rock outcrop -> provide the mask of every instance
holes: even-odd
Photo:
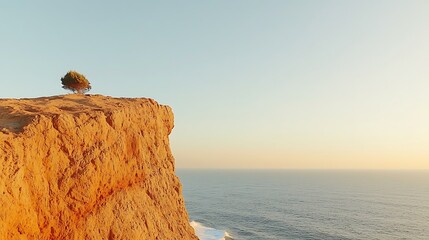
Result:
[[[97,95],[67,95],[61,96],[31,99],[0,99],[0,239],[7,239],[197,239],[190,224],[181,192],[181,184],[175,174],[174,160],[169,145],[169,135],[173,128],[173,114],[170,107],[161,105],[150,99],[113,98]]]

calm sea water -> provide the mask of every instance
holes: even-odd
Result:
[[[178,170],[177,173],[183,185],[183,192],[187,208],[193,225],[201,239],[223,239],[226,231],[233,239],[243,240],[284,239],[423,239],[429,239],[429,171],[326,171],[276,170],[272,171],[230,170]]]

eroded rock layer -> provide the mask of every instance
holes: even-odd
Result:
[[[197,239],[190,224],[181,193],[181,185],[174,172],[174,159],[170,150],[168,137],[172,130],[174,122],[172,110],[150,99],[136,99],[114,98],[97,95],[67,95],[54,97],[30,99],[0,99],[0,238],[5,239]]]

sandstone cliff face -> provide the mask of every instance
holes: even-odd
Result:
[[[55,97],[17,100],[11,99],[0,100],[0,239],[197,239],[190,224],[181,193],[181,185],[174,172],[174,159],[171,153],[168,136],[173,128],[173,114],[169,106],[163,106],[150,99],[121,99],[101,96],[66,95]]]

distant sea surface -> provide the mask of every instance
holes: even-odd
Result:
[[[275,240],[292,239],[380,239],[384,240],[401,239],[429,239],[429,171],[385,171],[277,170],[189,170],[179,169],[177,173],[183,185],[183,192],[191,223],[201,240],[233,239],[238,240],[258,240],[271,239]]]

